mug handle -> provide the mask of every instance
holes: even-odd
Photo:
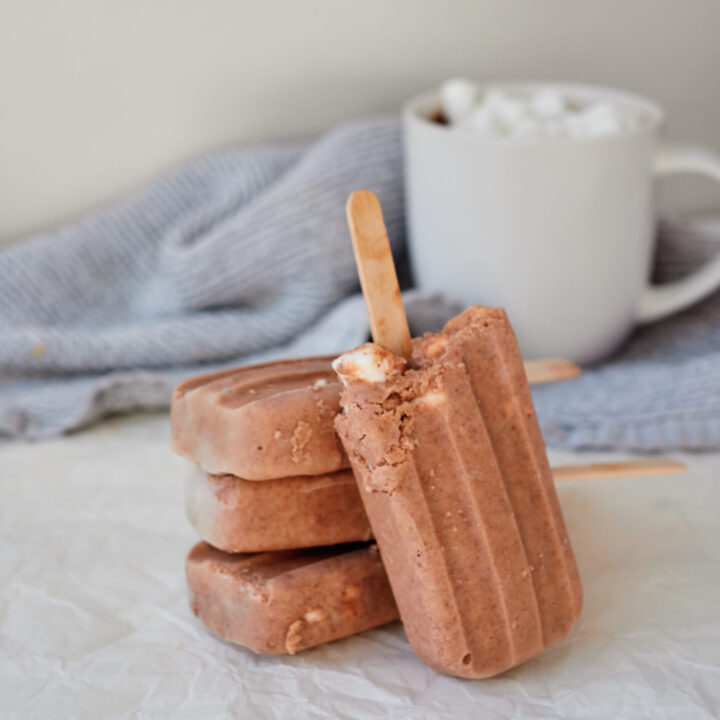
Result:
[[[640,323],[649,323],[686,308],[702,299],[720,287],[720,252],[701,267],[680,280],[660,285],[649,285],[642,296],[637,312],[636,320]],[[659,177],[679,173],[693,173],[703,175],[720,182],[720,156],[700,147],[673,145],[665,145],[659,149],[655,159],[654,172]]]

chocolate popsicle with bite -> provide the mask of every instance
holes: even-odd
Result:
[[[410,343],[385,228],[377,197],[361,190],[349,198],[348,216],[375,342],[340,356],[333,364],[344,386],[336,427],[349,456],[410,643],[420,658],[434,669],[462,677],[479,678],[493,676],[536,655],[563,638],[577,621],[583,597],[580,582],[557,498],[517,344],[503,311],[476,307],[452,321],[441,344],[421,346],[409,365]]]

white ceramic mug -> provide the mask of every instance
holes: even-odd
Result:
[[[683,146],[659,146],[658,139],[665,113],[652,101],[619,91],[583,85],[535,84],[502,84],[503,88],[523,92],[549,88],[580,101],[608,100],[640,120],[639,130],[595,138],[490,138],[451,128],[429,119],[439,108],[439,94],[429,93],[410,101],[404,109],[407,209],[410,257],[416,283],[421,289],[440,290],[466,302],[506,307],[525,357],[560,356],[582,363],[602,358],[618,346],[636,323],[651,322],[686,307],[720,287],[720,254],[689,277],[663,286],[648,285],[655,240],[654,178],[674,173],[700,173],[720,181],[720,158],[703,149]]]

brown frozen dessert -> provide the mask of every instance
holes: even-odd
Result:
[[[277,362],[234,369],[186,380],[177,387],[173,395],[171,409],[173,450],[180,455],[196,461],[209,473],[233,475],[252,480],[265,480],[301,475],[327,474],[350,466],[332,423],[339,409],[340,384],[331,366],[331,359],[322,357]],[[543,382],[572,376],[578,369],[566,360],[551,361],[529,361],[525,366],[529,382]],[[422,346],[439,334],[413,340],[415,347]]]
[[[334,365],[345,387],[336,426],[349,456],[411,645],[422,660],[440,671],[470,679],[492,676],[528,659],[562,639],[575,623],[581,610],[581,586],[552,479],[519,351],[511,328],[503,310],[474,307],[452,320],[440,335],[427,336],[416,343],[410,363],[371,343],[340,357]]]
[[[232,474],[250,480],[263,480],[300,475],[324,474],[348,467],[348,462],[333,428],[333,419],[338,410],[340,387],[330,365],[330,358],[309,358],[271,363],[236,369],[190,379],[180,384],[174,392],[171,405],[172,445],[174,451],[199,463],[207,472]]]
[[[225,552],[260,552],[366,541],[372,539],[372,532],[352,471],[345,470],[326,475],[293,477],[260,482],[244,480],[231,475],[214,475],[206,473],[193,463],[185,477],[185,499],[187,516],[201,538]],[[600,478],[619,472],[624,475],[677,472],[682,466],[667,467],[667,461],[660,461],[649,467],[649,460],[636,463],[607,464],[562,466],[552,470],[554,481]]]
[[[185,493],[187,516],[201,537],[215,547],[227,552],[260,552],[311,547],[370,540],[371,532],[352,472],[348,469],[325,475],[293,477],[260,482],[241,479],[231,475],[209,475],[194,464],[186,476]]]
[[[251,554],[227,554],[203,542],[196,545],[187,556],[186,569],[192,610],[208,628],[226,640],[245,646],[259,653],[290,654],[396,620],[398,613],[376,546],[345,546],[308,550]]]

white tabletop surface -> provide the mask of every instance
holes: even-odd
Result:
[[[168,451],[169,420],[166,414],[117,419],[69,437],[31,444],[0,442],[0,718],[361,718],[366,717],[417,718],[710,718],[720,716],[720,455],[681,456],[689,468],[687,475],[573,482],[559,486],[560,498],[584,585],[585,603],[579,626],[562,645],[498,678],[471,682],[441,675],[423,666],[410,651],[399,623],[289,657],[263,657],[221,641],[204,629],[189,611],[184,583],[183,556],[196,539],[184,516],[180,461]],[[553,464],[618,459],[618,455],[549,452]]]

